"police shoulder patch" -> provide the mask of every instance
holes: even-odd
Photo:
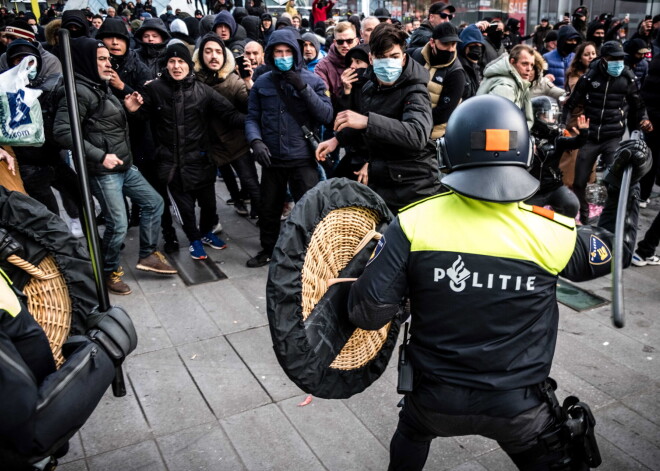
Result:
[[[611,261],[612,257],[611,251],[609,247],[599,238],[592,234],[590,237],[589,246],[589,263],[593,265],[600,265],[605,264]]]
[[[367,267],[373,260],[375,260],[380,253],[384,247],[386,243],[385,237],[384,234],[378,242],[370,258],[367,263]]]
[[[330,97],[331,95],[329,90],[325,90],[324,93],[327,97]]]

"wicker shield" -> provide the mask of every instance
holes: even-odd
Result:
[[[337,282],[337,279],[357,277],[363,270],[381,234],[393,218],[384,201],[375,193],[364,185],[343,178],[330,180],[321,183],[307,193],[296,205],[280,234],[270,267],[267,288],[268,314],[271,333],[277,358],[289,378],[304,391],[323,398],[346,398],[362,391],[380,376],[386,367],[398,337],[399,323],[394,321],[378,331],[364,331],[353,326],[348,320],[347,303],[351,282]]]

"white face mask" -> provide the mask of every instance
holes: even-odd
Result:
[[[32,29],[35,34],[38,33],[38,27],[35,23],[35,25],[31,25]]]

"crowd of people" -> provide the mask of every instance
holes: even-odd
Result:
[[[449,119],[458,105],[476,95],[495,94],[509,99],[522,110],[536,145],[529,171],[542,182],[540,190],[527,202],[552,208],[587,225],[599,209],[587,197],[587,185],[594,181],[597,169],[611,164],[616,147],[626,131],[642,130],[654,154],[655,167],[642,183],[642,207],[648,202],[656,178],[659,142],[660,16],[646,18],[635,27],[608,14],[592,15],[582,6],[553,25],[545,18],[525,37],[516,18],[486,18],[474,24],[453,25],[457,10],[448,3],[432,3],[425,17],[401,23],[382,7],[366,18],[351,15],[339,22],[332,17],[333,2],[314,0],[310,17],[302,18],[291,0],[281,15],[273,17],[258,0],[245,8],[220,0],[201,6],[192,16],[169,7],[159,17],[150,0],[109,4],[104,11],[48,9],[38,23],[34,14],[0,10],[0,70],[4,71],[28,56],[37,57],[38,69],[29,86],[40,89],[47,138],[44,147],[15,147],[13,151],[27,192],[57,214],[60,208],[51,188],[58,189],[73,232],[80,235],[78,187],[67,153],[72,144],[62,81],[58,30],[69,30],[91,189],[101,208],[97,223],[105,225],[103,248],[107,285],[113,294],[130,294],[131,288],[121,279],[120,251],[129,225],[141,227],[137,268],[167,275],[177,273],[160,251],[169,253],[180,250],[172,215],[181,223],[192,259],[207,259],[206,249],[225,249],[216,209],[215,180],[219,176],[226,185],[237,214],[258,220],[262,250],[246,263],[251,268],[269,263],[283,219],[306,191],[325,178],[347,177],[369,186],[384,199],[394,214],[412,202],[440,192],[442,175],[436,156]],[[660,264],[654,250],[658,236],[653,234],[632,261],[637,264]]]

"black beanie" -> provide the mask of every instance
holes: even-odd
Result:
[[[79,37],[90,37],[90,32],[89,23],[82,10],[68,10],[63,13],[62,18],[62,22],[61,27],[65,29],[69,29],[71,31],[68,26],[71,25],[75,25],[78,27],[78,31],[70,35],[72,38]]]
[[[13,60],[18,57],[24,57],[28,55],[36,56],[37,61],[37,73],[40,72],[42,63],[41,59],[41,55],[38,48],[32,42],[22,39],[16,39],[9,44],[6,51],[6,56],[9,67],[13,67]]]
[[[194,66],[190,52],[187,46],[181,41],[176,39],[171,39],[168,43],[166,48],[162,56],[162,66],[166,67],[168,60],[174,57],[177,57],[185,61],[189,66],[191,73]]]
[[[118,18],[114,18],[106,18],[100,27],[95,37],[97,39],[101,40],[105,38],[112,37],[116,37],[121,39],[129,43],[130,39],[128,31],[126,24],[122,19]]]

